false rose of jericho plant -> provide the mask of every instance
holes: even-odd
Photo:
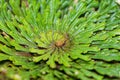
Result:
[[[120,61],[119,56],[119,36],[120,29],[119,26],[120,20],[119,9],[118,4],[111,0],[103,0],[99,1],[93,0],[80,0],[76,1],[70,0],[71,1],[57,0],[11,0],[7,1],[5,0],[1,0],[0,3],[0,47],[0,61],[5,61],[4,63],[5,67],[8,71],[11,70],[12,74],[16,73],[15,69],[18,69],[19,74],[13,76],[14,79],[25,79],[23,75],[27,68],[30,72],[30,73],[25,72],[30,76],[31,74],[33,78],[39,76],[40,79],[45,79],[45,80],[49,79],[48,76],[53,76],[53,75],[57,76],[57,79],[65,79],[69,76],[70,80],[76,77],[76,79],[89,80],[92,78],[94,79],[101,80],[104,78],[104,75],[118,77],[120,76],[115,73],[111,74],[103,71],[107,69],[104,67],[109,67],[110,72],[112,72],[111,69],[116,69],[109,66],[116,66],[112,63],[110,64],[106,62]],[[10,63],[12,67],[8,67]],[[0,70],[1,71],[3,70],[3,66]],[[12,78],[9,74],[8,77]],[[19,64],[19,67],[15,66]]]

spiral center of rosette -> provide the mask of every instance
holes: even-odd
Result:
[[[45,48],[49,49],[53,49],[55,52],[55,50],[60,51],[61,50],[65,51],[69,50],[71,46],[71,42],[69,34],[65,33],[66,34],[55,32],[50,32],[52,31],[46,33],[42,33],[41,36],[41,42],[42,40],[44,44],[43,48],[45,45]]]

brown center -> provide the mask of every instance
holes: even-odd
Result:
[[[69,37],[67,33],[66,35],[65,33],[64,38],[61,39],[56,41],[55,44],[55,46],[59,48],[59,47],[63,47],[68,45],[69,43]]]
[[[58,47],[63,47],[66,43],[67,39],[61,39],[63,40],[59,40],[55,42],[55,46]]]

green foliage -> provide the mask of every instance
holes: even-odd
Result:
[[[120,78],[120,47],[120,6],[118,2],[113,0],[0,0],[0,80],[58,80],[114,80],[119,80]]]

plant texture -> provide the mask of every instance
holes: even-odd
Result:
[[[120,38],[120,6],[118,1],[112,0],[0,0],[0,80],[119,80],[120,78]]]

